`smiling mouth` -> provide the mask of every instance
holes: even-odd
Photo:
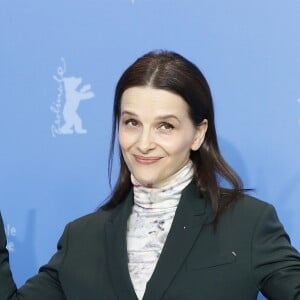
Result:
[[[153,164],[159,161],[162,157],[145,157],[137,155],[134,155],[135,161],[141,164],[148,165]]]

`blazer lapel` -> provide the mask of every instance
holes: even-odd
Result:
[[[114,290],[117,296],[117,299],[128,300],[138,300],[134,290],[130,277],[128,269],[128,259],[126,242],[127,222],[129,215],[130,215],[133,203],[133,194],[134,193],[130,192],[127,198],[120,206],[119,210],[113,215],[110,221],[105,224],[107,247],[108,271],[112,280]]]
[[[207,220],[206,209],[206,200],[200,198],[196,185],[192,182],[183,192],[182,197],[179,204],[170,230],[168,236],[153,274],[147,285],[143,300],[161,299],[164,293],[170,284],[176,274],[181,267],[200,232],[204,221]]]

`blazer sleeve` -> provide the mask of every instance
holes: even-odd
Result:
[[[298,252],[291,246],[289,237],[285,231],[277,216],[275,209],[271,205],[267,205],[263,211],[256,225],[252,240],[252,265],[256,282],[259,289],[268,299],[277,300],[300,300],[300,257]]]
[[[59,270],[63,262],[65,252],[67,243],[68,228],[67,226],[58,243],[57,252],[51,259],[48,264],[42,267],[37,275],[31,278],[18,290],[16,286],[10,269],[9,260],[9,254],[5,244],[7,244],[2,217],[0,213],[0,300],[15,300],[19,299],[30,300],[65,300],[65,298],[59,278]]]

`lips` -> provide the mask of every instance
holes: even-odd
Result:
[[[153,164],[159,161],[162,157],[147,157],[136,155],[134,155],[135,161],[141,164],[148,165]]]

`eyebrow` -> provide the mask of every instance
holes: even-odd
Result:
[[[163,120],[167,119],[172,118],[176,119],[178,122],[181,122],[179,118],[175,115],[171,114],[165,114],[167,115],[162,115],[155,118],[157,120]],[[137,117],[139,116],[135,113],[130,111],[124,110],[123,112],[122,110],[121,116],[126,115],[126,114],[129,115],[136,117]]]

